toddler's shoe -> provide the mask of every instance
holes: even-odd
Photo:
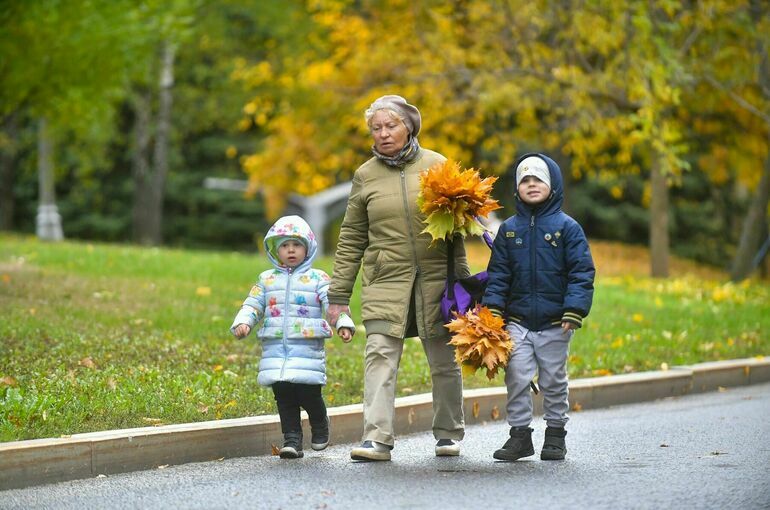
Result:
[[[546,427],[545,436],[542,452],[541,450],[541,460],[564,460],[567,452],[566,444],[564,439],[567,433],[564,428]]]
[[[495,451],[493,457],[498,460],[509,461],[514,461],[524,457],[534,455],[534,449],[531,437],[533,429],[528,427],[512,427],[510,430],[510,436],[502,448]]]
[[[460,446],[458,441],[450,439],[439,439],[436,444],[435,449],[435,456],[460,456]]]
[[[311,426],[311,449],[318,451],[324,450],[328,446],[330,439],[330,418],[326,416],[324,424],[316,427]]]
[[[392,447],[385,444],[370,440],[365,440],[360,447],[353,448],[351,451],[351,460],[368,461],[391,461],[391,455],[390,451]]]
[[[302,450],[302,442],[303,438],[301,432],[288,432],[284,434],[284,442],[283,446],[279,451],[280,458],[285,459],[292,459],[301,458],[305,455]]]

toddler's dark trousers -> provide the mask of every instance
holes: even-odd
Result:
[[[322,385],[314,385],[285,382],[276,382],[272,386],[281,422],[282,433],[301,431],[301,423],[300,408],[304,409],[308,414],[311,427],[325,426],[326,422],[327,411],[322,394]]]

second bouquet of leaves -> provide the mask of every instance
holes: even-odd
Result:
[[[505,328],[503,319],[492,314],[490,310],[482,305],[461,314],[456,314],[456,318],[445,326],[454,334],[449,344],[455,346],[455,357],[458,364],[462,367],[463,375],[471,375],[481,368],[486,368],[486,376],[491,380],[497,375],[499,368],[506,366],[513,347],[513,342]]]

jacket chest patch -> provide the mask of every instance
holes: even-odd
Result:
[[[506,233],[506,237],[509,238],[516,238],[515,231],[509,231],[507,232]]]

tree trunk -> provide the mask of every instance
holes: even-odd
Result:
[[[154,141],[152,167],[148,162],[148,152],[150,137],[151,109],[149,94],[139,95],[136,101],[135,149],[133,159],[135,187],[134,200],[134,240],[140,244],[157,245],[162,242],[163,203],[165,191],[165,185],[168,172],[168,155],[169,135],[171,123],[172,89],[174,82],[174,62],[176,46],[166,40],[162,46],[160,79],[158,84],[159,102]]]
[[[765,161],[763,174],[743,224],[741,236],[731,271],[731,280],[740,281],[748,277],[754,268],[753,263],[754,258],[768,234],[767,230],[762,226],[766,224],[767,209],[770,198],[770,156]]]
[[[149,203],[150,185],[150,171],[148,159],[148,150],[150,138],[150,123],[151,109],[149,93],[142,90],[133,97],[134,120],[132,162],[132,171],[134,183],[134,190],[132,220],[133,238],[135,242],[142,244],[151,244],[152,240],[147,233],[151,230],[148,225],[150,208]]]
[[[42,240],[51,241],[59,241],[63,239],[61,220],[55,201],[54,173],[53,160],[53,145],[46,118],[40,118],[38,128],[38,164],[39,186],[39,202],[36,223],[36,236]]]
[[[669,206],[667,178],[660,170],[659,165],[656,161],[652,168],[651,177],[650,226],[651,277],[667,278],[669,274],[669,232],[668,228]]]
[[[18,141],[18,124],[16,114],[12,114],[5,119],[4,131],[9,142],[8,147],[0,152],[0,230],[12,230],[14,225],[13,217],[15,212],[14,183],[17,145]]]
[[[740,240],[731,271],[731,279],[736,282],[747,278],[754,269],[754,258],[768,235],[766,226],[768,202],[770,198],[770,155],[765,161],[763,173],[743,225]],[[768,55],[767,38],[759,36],[756,42],[757,52],[760,57],[757,78],[759,88],[767,101],[770,88],[770,59]],[[763,2],[753,0],[750,4],[752,20],[759,23],[763,15]],[[757,115],[764,120],[768,134],[768,141],[770,141],[770,121],[766,113],[758,111]]]

